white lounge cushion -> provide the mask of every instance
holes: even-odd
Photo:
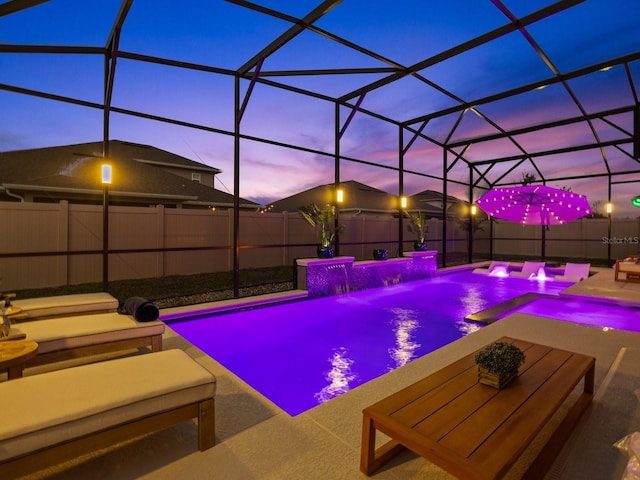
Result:
[[[544,262],[539,262],[525,261],[520,271],[515,271],[509,272],[509,276],[524,278],[538,277],[542,268],[543,276],[546,279],[546,275],[544,270],[545,264]]]
[[[477,268],[473,270],[473,273],[487,274],[490,275],[494,274],[498,271],[505,274],[508,274],[510,262],[496,261],[492,261],[488,268]]]
[[[554,277],[555,282],[556,281],[560,281],[577,283],[583,280],[583,278],[578,276],[577,276],[558,275]]]
[[[53,296],[11,301],[13,306],[21,309],[23,313],[27,314],[29,318],[45,317],[52,316],[81,314],[81,313],[102,311],[107,312],[116,310],[119,304],[118,300],[107,292]]]
[[[530,273],[519,271],[512,271],[508,273],[510,277],[529,278],[536,275],[534,273]]]
[[[567,262],[564,270],[563,275],[556,276],[554,280],[561,281],[565,281],[578,282],[583,280],[589,277],[590,264],[588,263],[580,264]]]
[[[216,377],[181,350],[174,349],[80,366],[21,378],[0,383],[3,419],[0,423],[0,460],[11,458],[155,413],[161,412],[214,397],[216,389]]]
[[[489,273],[489,269],[487,268],[476,268],[471,272],[474,273],[479,274],[483,274],[488,275]]]
[[[545,266],[545,262],[539,262],[525,261],[521,270],[522,273],[525,273],[537,275],[542,267],[543,270]]]
[[[10,335],[26,334],[26,339],[38,342],[39,346],[38,350],[39,354],[60,350],[104,343],[115,341],[163,334],[165,330],[165,325],[162,321],[138,322],[130,316],[113,312],[89,315],[80,315],[40,320],[35,320],[15,323],[11,326]]]
[[[619,271],[622,272],[640,273],[640,264],[636,263],[635,261],[631,262],[630,262],[623,261],[619,263]]]

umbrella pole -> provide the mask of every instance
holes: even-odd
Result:
[[[541,225],[542,230],[541,241],[541,259],[544,263],[545,259],[545,254],[546,234],[546,227],[545,225]]]

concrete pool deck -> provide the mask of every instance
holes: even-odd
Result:
[[[506,335],[590,355],[596,357],[595,398],[547,476],[548,480],[585,478],[611,480],[621,478],[628,457],[613,447],[613,443],[628,434],[640,430],[640,403],[634,392],[640,388],[640,334],[618,331],[611,331],[528,315],[514,314],[328,402],[295,417],[289,416],[222,366],[168,328],[164,339],[166,348],[182,348],[217,376],[218,382],[216,401],[216,446],[204,452],[197,451],[197,428],[194,422],[187,422],[135,441],[96,453],[40,473],[29,478],[90,479],[173,479],[178,478],[201,479],[222,478],[226,480],[269,479],[298,479],[349,480],[367,477],[359,471],[362,411],[368,405],[408,385],[501,336]],[[596,275],[565,290],[568,295],[596,297],[619,303],[640,305],[640,285],[613,281],[613,269],[594,269]],[[453,477],[427,461],[409,452],[404,452],[371,477],[384,480],[449,479]],[[518,478],[548,432],[544,431],[506,478]],[[550,425],[555,425],[559,419],[553,418]],[[163,311],[163,315],[177,312]]]

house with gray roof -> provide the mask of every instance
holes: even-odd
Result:
[[[112,167],[112,182],[109,186],[109,201],[111,205],[134,206],[163,205],[169,208],[203,208],[224,209],[233,207],[234,195],[215,189],[215,177],[221,170],[151,146],[111,139],[108,146],[109,155],[108,162]],[[103,155],[103,142],[88,143],[6,152],[0,152],[0,201],[45,202],[49,203],[64,200],[74,203],[98,204],[102,202],[104,188],[101,182],[101,167],[105,162]],[[240,209],[257,210],[260,204],[240,198]]]
[[[343,191],[344,200],[340,205],[340,212],[344,213],[397,216],[399,207],[398,197],[387,192],[353,180],[340,182],[340,187]],[[274,202],[268,207],[271,212],[297,212],[300,207],[313,203],[319,205],[336,204],[335,184],[320,185]],[[426,190],[408,197],[407,210],[411,212],[421,211],[429,218],[442,218],[444,195],[432,190]],[[468,203],[453,196],[446,196],[446,203],[447,217],[466,215]]]

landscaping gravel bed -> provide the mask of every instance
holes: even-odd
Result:
[[[183,296],[162,298],[154,300],[154,304],[160,309],[165,308],[184,306],[191,305],[196,305],[202,303],[233,299],[233,290],[223,290]],[[294,289],[293,282],[285,282],[281,283],[276,283],[247,287],[239,289],[239,297],[246,297],[271,293],[275,293]]]

